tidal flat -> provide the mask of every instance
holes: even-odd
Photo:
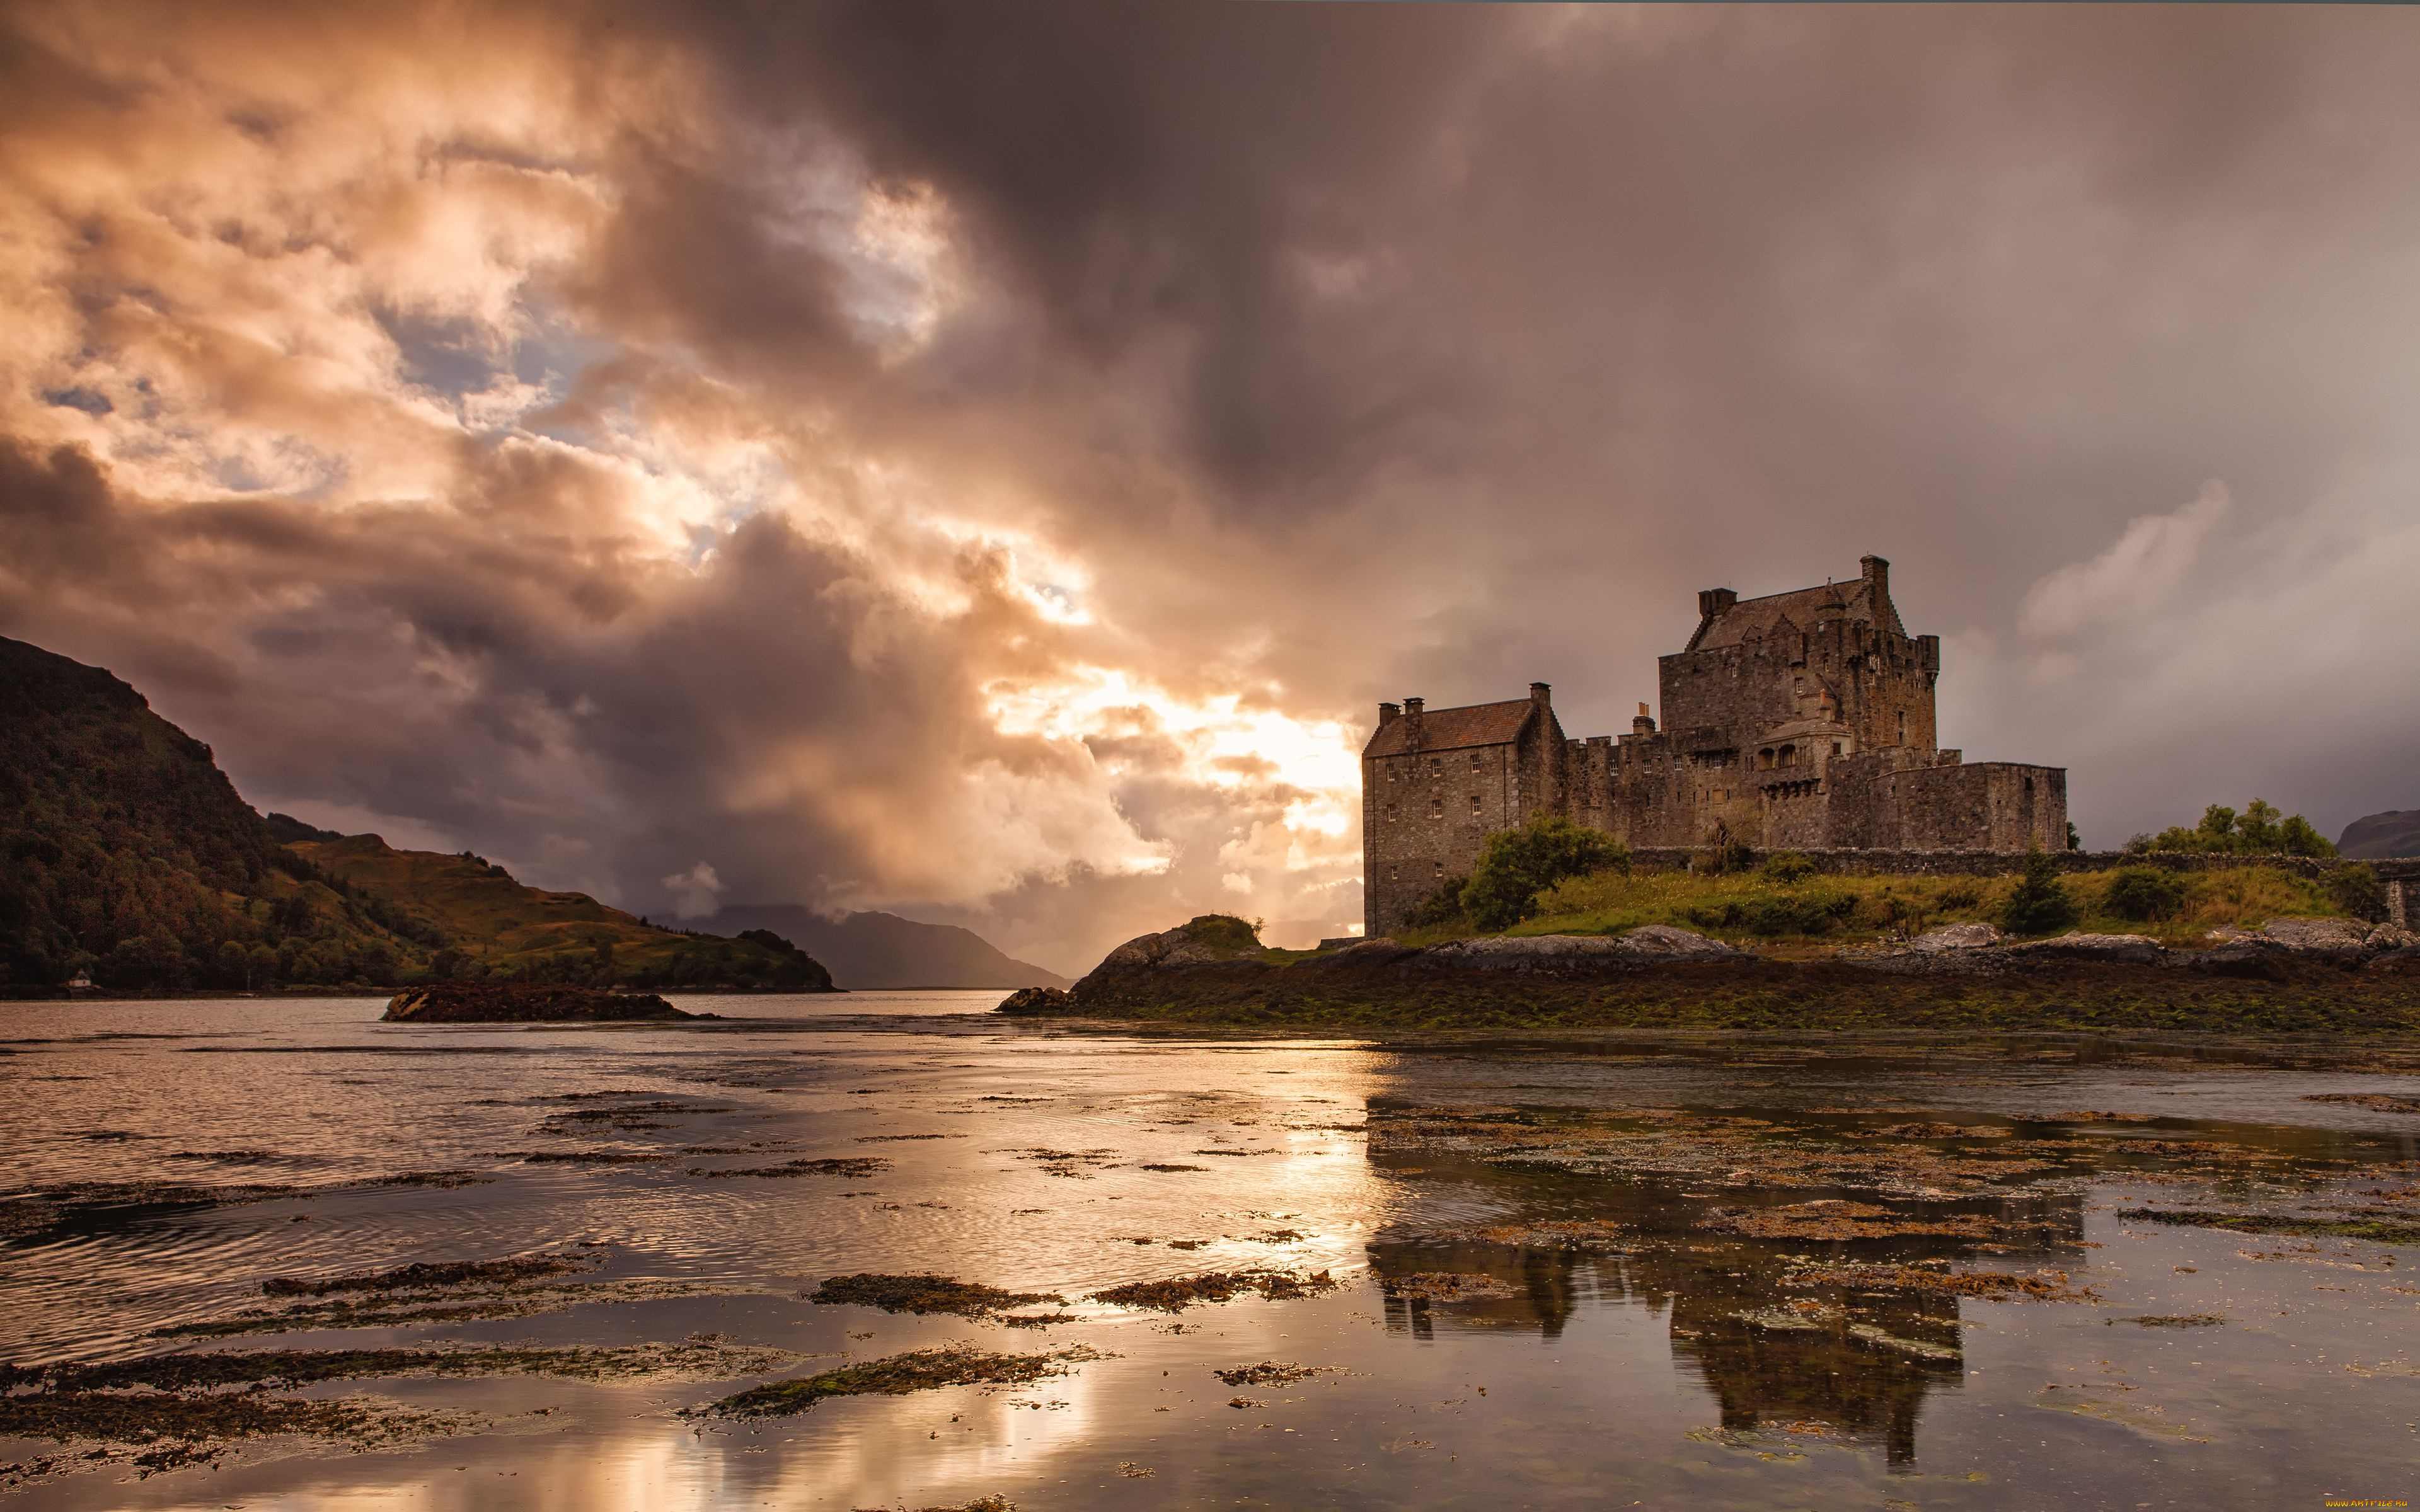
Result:
[[[72,1509],[411,1504],[605,1508],[1581,1507],[1855,1508],[2266,1507],[2412,1495],[2420,1441],[2420,1052],[2381,1041],[1875,1034],[1340,1038],[991,1017],[997,992],[676,998],[721,1019],[582,1026],[380,1024],[369,998],[0,1004],[0,1088],[10,1101],[12,1169],[0,1209],[0,1504]]]

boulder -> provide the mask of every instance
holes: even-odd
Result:
[[[2275,942],[2237,932],[2213,932],[2221,943],[2212,949],[2178,953],[2176,960],[2195,970],[2217,976],[2282,981],[2288,975],[2284,962],[2292,953]]]
[[[1733,946],[1689,931],[1668,925],[1643,925],[1628,931],[1617,942],[1626,953],[1657,958],[1718,959],[1744,957],[1748,953]]]
[[[2412,945],[2390,949],[2375,956],[2367,964],[2365,969],[2368,971],[2395,975],[2420,975],[2420,945]]]
[[[1989,948],[2003,943],[2004,935],[1996,926],[1981,922],[1969,922],[1943,926],[1924,933],[1909,943],[1907,950],[1921,954],[1928,954]]]
[[[1064,990],[1046,987],[1026,987],[1012,993],[992,1011],[998,1013],[1017,1016],[1035,1016],[1074,1011],[1075,1004],[1071,995]]]
[[[1531,970],[1615,960],[1626,954],[1618,939],[1598,935],[1481,936],[1448,942],[1421,952],[1418,964],[1428,966],[1487,970]]]
[[[2269,920],[2260,934],[2295,951],[2338,953],[2365,950],[2373,927],[2365,921],[2341,918],[2289,918]]]
[[[1637,927],[1618,937],[1598,935],[1566,935],[1489,936],[1452,941],[1420,952],[1417,964],[1428,966],[1487,970],[1532,970],[1696,960],[1741,959],[1747,953],[1729,945],[1688,931],[1662,924]]]
[[[1183,925],[1163,933],[1139,936],[1119,946],[1104,959],[1098,969],[1114,971],[1208,964],[1221,959],[1218,953],[1193,938]]]
[[[2008,948],[2011,953],[2029,959],[2074,960],[2151,964],[2163,964],[2168,954],[2162,946],[2148,936],[2137,934],[2102,934],[2075,932],[2056,938],[2021,943]]]
[[[2381,923],[2370,930],[2366,941],[2366,948],[2375,950],[2390,950],[2409,949],[2420,945],[2420,933],[2393,923]]]

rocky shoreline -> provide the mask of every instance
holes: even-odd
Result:
[[[1925,1026],[2206,1029],[2228,1032],[2398,1032],[2420,1030],[2420,933],[2350,919],[2284,918],[2255,933],[2221,932],[2201,948],[2176,949],[2141,934],[2084,934],[2011,941],[1989,924],[1957,924],[1879,949],[1847,948],[1812,959],[1767,957],[1675,926],[1647,925],[1615,935],[1485,936],[1419,948],[1382,938],[1306,956],[1235,948],[1199,921],[1126,942],[1070,990],[1024,989],[1001,1003],[1001,1013],[1238,1023],[1502,1026],[1539,1025],[1806,1028]]]

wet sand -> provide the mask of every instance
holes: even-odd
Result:
[[[2420,1123],[2403,1057],[2296,1045],[1742,1038],[1395,1043],[1001,1021],[982,1014],[1000,994],[861,994],[840,997],[677,997],[722,1023],[565,1027],[378,1025],[370,998],[0,1005],[0,1074],[16,1136],[0,1257],[0,1354],[18,1368],[2,1498],[51,1508],[380,1505],[652,1507],[1220,1506],[2261,1507],[2410,1494],[2420,1444]],[[124,1428],[167,1391],[193,1409],[152,1440]],[[923,1288],[846,1278],[939,1277],[996,1292]]]

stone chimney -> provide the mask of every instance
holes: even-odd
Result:
[[[1423,729],[1424,698],[1413,697],[1404,700],[1402,716],[1408,723],[1408,743],[1411,748],[1418,749],[1421,743]]]
[[[1865,581],[1873,587],[1878,597],[1886,597],[1888,591],[1888,577],[1889,563],[1886,560],[1875,555],[1867,555],[1860,558],[1861,576]]]
[[[1543,711],[1551,707],[1550,685],[1543,682],[1532,682],[1529,686],[1529,700]]]
[[[1701,619],[1710,619],[1722,616],[1737,604],[1738,596],[1735,591],[1726,588],[1700,591],[1699,595]]]
[[[1654,718],[1651,716],[1648,703],[1642,702],[1637,704],[1637,714],[1634,720],[1634,735],[1649,735],[1655,733],[1656,725]],[[1717,593],[1728,593],[1728,590],[1718,590]]]
[[[1381,702],[1378,706],[1378,726],[1381,730],[1401,717],[1402,711],[1399,705],[1393,702]]]

